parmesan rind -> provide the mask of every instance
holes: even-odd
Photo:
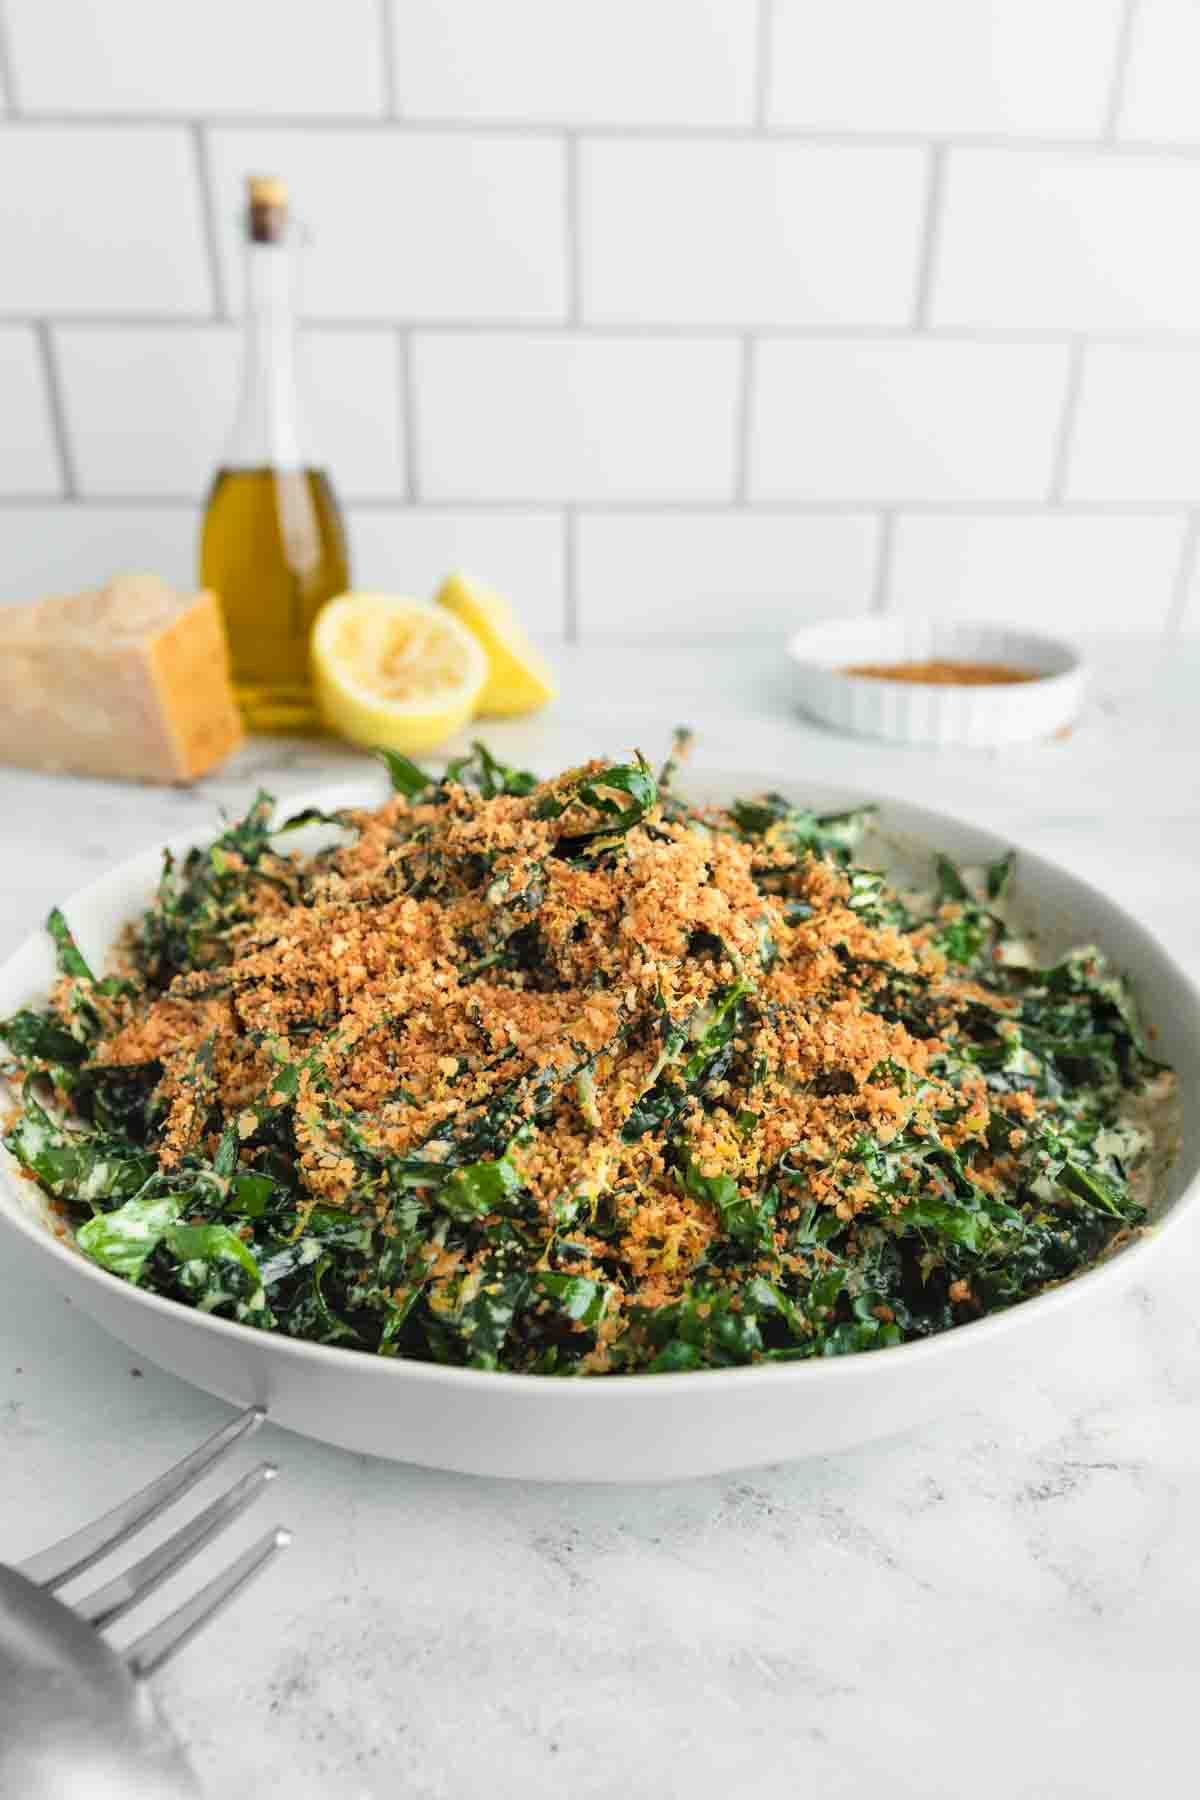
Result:
[[[208,771],[241,743],[243,733],[229,676],[227,646],[219,605],[212,592],[180,593],[153,574],[118,575],[103,588],[0,609],[0,760],[37,769],[158,783],[187,783]]]

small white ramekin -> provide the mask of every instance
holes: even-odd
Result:
[[[786,645],[801,709],[827,724],[854,735],[920,745],[997,746],[1048,737],[1070,725],[1080,713],[1085,687],[1085,668],[1079,653],[1061,640],[1002,627],[917,617],[871,616],[845,621],[829,621],[799,630]],[[1038,672],[1033,681],[978,686],[927,684],[848,675],[845,670],[852,664],[918,662],[930,660],[1000,663]]]

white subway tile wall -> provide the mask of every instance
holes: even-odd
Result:
[[[741,363],[738,345],[727,339],[545,334],[429,334],[416,336],[412,377],[420,493],[423,498],[467,502],[473,499],[530,501],[733,500],[735,478],[735,442]]]
[[[421,597],[432,595],[450,569],[464,570],[488,585],[519,596],[523,618],[531,631],[544,638],[561,637],[566,597],[565,551],[560,519],[553,510],[484,511],[448,508],[431,511],[418,506],[399,510],[349,508],[348,524],[354,547],[356,577],[364,587],[389,587]]]
[[[839,324],[904,325],[911,315],[915,297],[926,187],[927,152],[917,149],[742,141],[602,141],[580,146],[579,217],[582,315],[585,320],[734,326]]]
[[[230,323],[201,326],[59,326],[53,328],[66,426],[73,449],[75,482],[84,498],[139,496],[196,499],[203,495],[222,456],[237,404],[241,348],[239,329]],[[307,431],[345,498],[404,499],[406,491],[400,346],[394,333],[381,329],[354,331],[321,328],[308,334],[303,361]]]
[[[1085,350],[1075,427],[1075,441],[1066,493],[1068,500],[1104,503],[1132,501],[1200,505],[1200,349],[1160,345],[1096,344]]]
[[[789,622],[798,625],[832,615],[852,616],[870,610],[878,560],[880,524],[872,515],[800,516],[782,513],[680,511],[669,516],[623,512],[580,517],[576,549],[580,632],[588,640],[664,642],[685,637],[716,642],[773,642]]]
[[[187,505],[153,506],[71,506],[24,503],[5,506],[0,512],[0,539],[4,550],[0,566],[0,602],[27,601],[46,594],[96,587],[113,573],[124,570],[151,570],[177,585],[194,584],[199,510]]]
[[[292,188],[296,213],[312,241],[304,263],[300,301],[312,318],[539,321],[563,319],[567,303],[566,150],[550,136],[357,127],[350,129],[213,130],[211,156],[223,285],[235,308],[240,307],[242,278],[241,220],[246,175],[267,171],[285,173]]]
[[[1069,349],[1056,344],[1001,344],[912,338],[802,341],[784,338],[760,343],[755,354],[750,403],[754,426],[750,497],[820,501],[1045,500],[1051,482],[1069,367]]]
[[[401,0],[391,7],[398,112],[405,118],[589,125],[745,126],[753,120],[757,80],[758,0],[546,0]]]
[[[345,509],[360,582],[367,587],[390,587],[428,598],[452,567],[520,596],[523,614],[532,632],[546,639],[561,637],[566,588],[560,519],[551,510],[495,511],[407,508],[402,511],[350,505]],[[0,538],[5,550],[0,565],[0,604],[30,599],[40,594],[90,587],[115,570],[149,568],[182,586],[194,581],[201,508],[195,503],[142,504],[110,503],[65,507],[33,502],[0,508]]]
[[[1182,600],[1179,626],[1184,632],[1200,633],[1200,558],[1193,558],[1186,577]]]
[[[238,114],[380,115],[387,109],[376,0],[336,0],[336,4],[296,4],[296,0],[207,0],[200,4],[160,4],[146,0],[6,0],[12,82],[23,112],[115,115]]]
[[[1200,236],[1186,226],[1200,211],[1200,161],[1166,153],[1155,155],[1084,150],[950,149],[942,218],[932,272],[932,321],[936,326],[1074,331],[1195,330],[1200,323]]]
[[[200,181],[193,141],[184,127],[35,124],[7,122],[0,134],[0,315],[81,316],[210,315],[214,302],[213,278],[206,249]]]
[[[1062,514],[954,517],[902,514],[895,521],[891,591],[897,611],[953,613],[975,620],[1003,619],[1019,626],[1047,629],[1056,624],[1069,631],[1145,632],[1166,625],[1173,602],[1186,524],[1180,517],[1085,516]]]
[[[1123,137],[1161,142],[1200,143],[1200,115],[1196,103],[1196,71],[1200,58],[1200,9],[1193,0],[1140,0],[1133,17],[1129,61],[1119,125]]]
[[[1123,0],[836,0],[831,6],[808,0],[777,0],[768,115],[772,123],[835,132],[849,129],[922,135],[1026,133],[1053,138],[1098,135],[1105,121],[1123,13]]]
[[[4,430],[0,431],[0,491],[16,495],[56,495],[62,492],[62,474],[53,422],[42,337],[29,325],[0,327],[0,393],[3,397]]]
[[[456,564],[509,591],[538,635],[613,642],[778,641],[804,620],[896,607],[1099,631],[1200,631],[1200,117],[1194,96],[1200,22],[1197,0],[486,0],[52,0],[0,0],[0,601],[97,581],[130,564],[193,580],[198,509],[234,411],[242,286],[237,216],[247,172],[285,174],[309,237],[302,289],[313,445],[346,498],[356,579],[425,594]]]

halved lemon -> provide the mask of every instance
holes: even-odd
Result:
[[[498,594],[478,584],[459,572],[447,578],[436,597],[437,603],[463,622],[483,646],[488,661],[488,677],[476,707],[479,713],[494,716],[514,716],[535,710],[557,696],[557,687],[548,664],[528,638],[509,603]]]
[[[474,712],[488,677],[487,657],[474,635],[451,614],[422,601],[380,592],[352,591],[331,600],[318,614],[311,637],[311,658],[314,692],[321,714],[332,729],[360,745],[412,752],[432,749],[454,733]]]

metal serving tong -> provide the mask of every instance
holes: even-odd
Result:
[[[290,1532],[276,1526],[125,1651],[115,1651],[100,1634],[139,1604],[247,1510],[278,1471],[263,1463],[120,1573],[68,1606],[53,1595],[192,1491],[219,1461],[260,1427],[266,1414],[257,1406],[243,1413],[162,1476],[89,1525],[14,1568],[0,1564],[0,1800],[175,1800],[201,1792],[185,1755],[151,1696],[146,1680],[227,1605],[290,1541]]]

